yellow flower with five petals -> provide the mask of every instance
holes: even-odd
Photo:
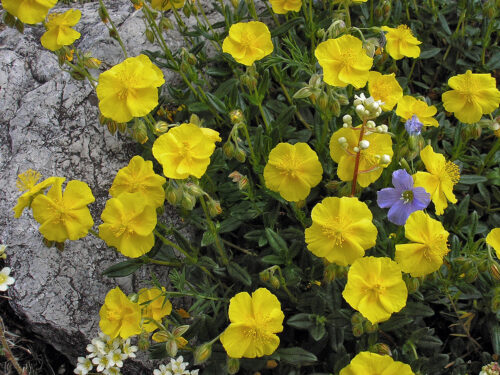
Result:
[[[447,200],[455,204],[457,200],[453,192],[453,187],[460,179],[460,171],[458,166],[454,163],[450,161],[446,161],[443,154],[435,153],[430,145],[420,151],[420,156],[428,172],[424,172],[420,171],[413,175],[415,187],[422,187],[431,195],[431,199],[435,206],[437,215],[442,215],[447,205]]]
[[[153,322],[156,321],[161,322],[162,318],[171,313],[172,309],[172,303],[163,295],[166,291],[163,286],[162,289],[156,288],[152,288],[148,289],[144,288],[139,291],[139,295],[138,302],[142,309],[143,329],[147,332],[152,332],[159,327]]]
[[[400,25],[396,28],[392,28],[387,26],[382,26],[382,30],[387,32],[386,37],[387,42],[385,47],[390,56],[394,59],[397,60],[401,59],[406,56],[407,57],[416,58],[420,56],[420,48],[418,47],[421,43],[412,33],[411,29],[406,25]]]
[[[224,53],[228,53],[239,63],[250,66],[256,61],[261,59],[273,52],[274,48],[271,38],[270,32],[268,28],[264,23],[257,21],[252,21],[245,23],[242,22],[234,24],[230,27],[228,36],[224,39],[222,47]]]
[[[153,155],[163,167],[164,174],[167,178],[180,179],[186,179],[191,175],[197,178],[201,178],[210,163],[210,157],[215,149],[215,142],[220,141],[219,133],[209,128],[201,128],[194,124],[190,123],[184,123],[177,127],[172,128],[166,133],[157,138],[153,145],[152,150]]]
[[[486,243],[494,249],[498,258],[500,259],[500,228],[493,228],[489,233],[486,238]]]
[[[246,292],[241,292],[232,297],[230,301],[228,315],[231,323],[221,335],[220,340],[229,357],[234,358],[254,358],[272,354],[277,348],[280,342],[279,337],[275,334],[283,331],[283,325],[284,315],[281,309],[281,304],[275,295],[265,288],[259,288],[250,295]]]
[[[308,144],[300,142],[293,145],[286,143],[280,143],[270,152],[268,162],[264,169],[264,178],[266,187],[273,191],[277,191],[285,200],[296,202],[304,199],[309,195],[311,188],[315,186],[321,181],[323,170],[316,153],[312,150]]]
[[[102,332],[107,335],[112,339],[119,337],[126,339],[131,336],[137,335],[142,332],[141,325],[141,310],[139,304],[130,301],[118,286],[108,292],[105,298],[105,302],[99,312],[100,317],[99,326]]]
[[[58,0],[2,0],[2,5],[4,10],[18,18],[22,22],[28,24],[35,24],[43,21],[48,13],[49,9],[55,6]]]
[[[65,178],[58,178],[46,195],[39,195],[35,197],[32,203],[33,216],[41,225],[39,229],[43,236],[50,241],[63,242],[67,239],[76,240],[86,236],[90,228],[93,226],[94,222],[87,205],[95,201],[95,199],[88,185],[81,181],[73,180],[68,183],[63,194],[62,189],[62,184]]]
[[[146,55],[138,55],[140,56],[128,58],[105,72],[100,74],[98,84],[96,90],[99,101],[99,109],[104,116],[121,123],[130,121],[133,117],[141,117],[146,115],[158,105],[158,87],[165,83],[162,71],[150,61]]]
[[[356,260],[349,269],[345,288],[342,294],[344,298],[354,309],[358,311],[373,324],[388,320],[394,312],[400,311],[406,304],[408,293],[406,285],[402,278],[400,266],[395,262],[389,258],[385,257],[381,258],[377,257],[364,257]]]
[[[342,266],[346,266],[353,263],[356,259],[364,256],[366,250],[374,246],[376,242],[377,230],[375,226],[372,222],[373,215],[366,204],[353,197],[327,197],[313,207],[311,214],[312,225],[305,230],[305,240],[307,244],[307,249],[317,256],[325,258],[330,262]]]
[[[452,90],[443,93],[442,98],[443,104],[446,111],[454,113],[455,117],[463,123],[472,124],[478,122],[484,114],[490,114],[499,107],[500,101],[500,92],[497,88],[496,80],[489,74],[477,74],[467,70],[466,74],[460,74],[450,78],[448,83]]]
[[[329,39],[319,44],[316,48],[315,55],[320,65],[323,69],[324,77],[324,81],[331,86],[344,87],[351,83],[357,89],[364,87],[369,77],[369,72],[373,63],[373,59],[369,57],[363,48],[361,40],[351,35],[344,35],[338,38]]]
[[[422,211],[415,211],[409,217],[405,225],[405,237],[413,242],[406,244],[396,244],[395,260],[400,265],[403,272],[409,273],[414,277],[419,277],[424,276],[438,270],[443,263],[443,258],[450,250],[448,246],[447,241],[449,234],[444,228],[441,222],[433,219]]]
[[[396,114],[401,117],[405,121],[411,119],[413,115],[417,116],[419,120],[423,125],[430,126],[438,127],[439,125],[438,121],[432,117],[437,113],[437,109],[434,105],[429,106],[426,102],[417,99],[411,96],[404,95],[398,102],[396,110]]]
[[[46,48],[52,51],[58,50],[64,46],[70,45],[82,35],[71,27],[76,25],[79,21],[81,17],[81,11],[72,9],[64,13],[51,13],[48,17],[46,24],[47,31],[41,36],[41,44]]]
[[[375,100],[379,100],[383,102],[382,108],[384,111],[388,111],[392,110],[397,103],[403,96],[403,91],[401,87],[395,77],[395,74],[393,73],[386,75],[382,75],[380,72],[370,71],[369,74],[368,85],[369,93]]]

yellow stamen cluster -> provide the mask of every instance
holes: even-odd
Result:
[[[28,191],[34,187],[41,178],[42,176],[40,172],[30,169],[25,172],[19,175],[18,176],[18,180],[17,178],[16,185],[17,189],[21,192]]]

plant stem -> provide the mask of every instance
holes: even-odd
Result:
[[[494,156],[497,151],[499,150],[500,146],[500,138],[497,138],[496,142],[490,150],[486,156],[484,161],[478,172],[478,175],[481,175],[484,169],[485,168],[486,168],[491,160]]]
[[[351,190],[351,197],[354,197],[356,189],[357,180],[359,167],[361,150],[360,148],[357,153],[356,155],[355,164],[353,175],[352,185]],[[363,138],[365,127],[367,120],[365,119],[364,118],[362,126],[361,124],[360,134],[358,142],[358,149],[359,145]]]
[[[206,204],[205,199],[202,195],[199,199],[203,209],[209,229],[212,235],[214,236],[216,248],[221,258],[224,265],[228,265],[229,261],[220,238],[218,234],[215,226],[208,211],[207,205]]]
[[[13,366],[16,370],[19,375],[27,375],[27,371],[21,368],[21,367],[14,356],[7,341],[5,334],[5,328],[4,323],[2,318],[0,316],[0,342],[6,358],[11,362]]]
[[[178,267],[182,265],[182,263],[180,262],[163,261],[154,259],[144,255],[140,258],[146,261],[144,262],[150,263],[167,266],[174,267]]]
[[[107,15],[107,19],[112,27],[110,29],[114,31],[116,39],[119,43],[122,49],[125,58],[129,58],[124,44],[116,27],[109,15],[109,13],[107,9],[104,4],[103,0],[99,0],[99,2],[100,6],[104,9]]]
[[[159,231],[155,229],[154,233],[165,245],[170,246],[174,248],[183,254],[190,262],[194,264],[197,262],[197,258],[191,255],[185,250],[175,243],[169,240],[159,233]]]
[[[251,157],[252,161],[252,163],[254,166],[255,168],[258,164],[257,159],[255,154],[251,140],[246,123],[247,122],[243,122],[242,125],[243,130],[248,143]]]

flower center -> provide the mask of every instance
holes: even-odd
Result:
[[[108,310],[106,315],[108,319],[108,320],[112,321],[116,321],[121,319],[121,315],[118,311],[114,310]]]
[[[129,91],[129,89],[128,88],[124,88],[118,92],[117,96],[119,99],[119,100],[123,101],[127,100],[128,95]]]
[[[8,276],[7,276],[4,274],[0,273],[0,285],[4,284],[5,283],[6,283]]]
[[[332,221],[328,226],[323,226],[322,231],[325,236],[332,241],[335,246],[341,246],[345,240],[346,230],[349,224],[349,221],[342,217],[338,217]]]
[[[31,190],[36,184],[42,176],[38,171],[35,171],[31,169],[30,169],[25,172],[19,175],[18,174],[18,178],[16,182],[16,186],[18,190],[22,192]]]
[[[265,332],[257,327],[251,327],[249,326],[244,328],[242,332],[245,337],[250,338],[252,342],[259,346],[261,345],[265,345],[266,343],[270,341],[270,335],[265,333]]]
[[[412,202],[414,198],[414,194],[412,190],[406,190],[401,194],[401,198],[399,199],[403,200],[404,203],[410,203]]]
[[[444,170],[447,175],[450,179],[452,181],[453,185],[457,184],[460,179],[460,170],[458,166],[454,163],[450,161],[447,161],[445,165]]]
[[[342,55],[342,67],[345,68],[349,69],[357,59],[357,55],[353,49],[349,48],[343,52]]]

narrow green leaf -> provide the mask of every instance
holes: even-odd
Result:
[[[104,270],[102,274],[109,277],[124,277],[132,274],[142,266],[143,262],[139,259],[130,259],[111,266]]]

